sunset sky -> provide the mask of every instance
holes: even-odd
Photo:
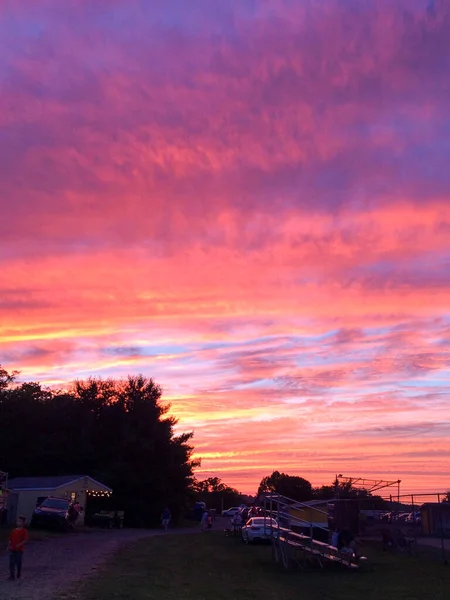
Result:
[[[243,491],[254,492],[260,479],[275,469],[306,477],[315,485],[331,482],[335,474],[402,479],[404,492],[450,490],[450,0],[0,0],[0,365],[21,371],[21,378],[59,387],[76,378],[144,373],[160,383],[182,430],[194,430],[196,454],[203,459],[197,476],[217,475]]]

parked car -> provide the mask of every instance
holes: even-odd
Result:
[[[221,512],[223,516],[232,517],[236,515],[236,514],[240,512],[241,508],[239,507],[232,507],[228,509]]]
[[[406,519],[409,513],[403,512],[393,511],[385,514],[381,516],[381,521],[392,523],[395,522],[405,522]]]
[[[401,513],[399,513],[397,517],[397,521],[402,523],[406,522],[407,519],[409,515],[409,513],[403,512]]]
[[[100,511],[85,517],[85,525],[92,527],[97,527],[110,529],[113,528],[123,528],[124,511]]]
[[[53,497],[47,497],[34,510],[31,521],[31,526],[34,527],[50,528],[55,527],[65,529],[69,528],[72,523],[73,525],[73,520],[70,514],[70,508],[71,504],[69,500],[63,498]]]
[[[266,517],[251,517],[242,528],[242,541],[245,543],[251,543],[257,541],[269,540],[272,535],[277,535],[279,525],[275,519]]]
[[[411,523],[415,523],[417,524],[421,523],[421,515],[420,511],[415,511],[417,512],[412,512],[408,514],[405,520],[405,522],[411,524]]]

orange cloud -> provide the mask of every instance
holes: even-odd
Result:
[[[450,180],[448,165],[450,13],[445,2],[424,0],[296,2],[231,0],[221,6],[208,0],[176,1],[78,1],[66,6],[55,0],[35,0],[31,14],[27,2],[2,0],[0,22],[0,198],[2,221],[0,248],[0,363],[21,370],[23,378],[59,386],[76,377],[144,372],[161,383],[181,429],[194,429],[197,455],[203,458],[199,475],[216,474],[246,491],[254,491],[260,478],[275,468],[307,476],[316,484],[329,482],[336,473],[401,477],[407,489],[447,488],[450,356],[450,288],[449,284]]]

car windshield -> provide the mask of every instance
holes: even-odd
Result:
[[[273,519],[260,517],[261,518],[253,518],[248,522],[254,525],[263,525],[265,524],[269,526],[271,525],[273,526],[277,526],[277,522]]]
[[[69,505],[68,501],[67,501],[63,499],[58,499],[46,498],[48,499],[44,500],[40,506],[40,508],[47,508],[63,510],[67,510]]]

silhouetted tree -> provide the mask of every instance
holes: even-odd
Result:
[[[231,487],[223,483],[221,479],[217,477],[210,477],[202,481],[195,479],[192,486],[195,500],[201,501],[205,502],[208,508],[213,508],[219,511],[223,508],[227,508],[238,505],[245,501],[246,497],[240,493],[237,489]]]
[[[174,429],[176,418],[167,415],[170,406],[161,404],[162,389],[149,377],[131,376],[123,380],[92,378],[85,381],[76,381],[67,392],[57,392],[44,388],[37,383],[13,384],[15,375],[0,369],[0,453],[2,470],[9,472],[10,477],[73,474],[88,474],[113,488],[115,507],[125,510],[127,523],[131,525],[150,525],[157,520],[163,507],[168,503],[175,518],[185,507],[193,480],[193,470],[196,464],[192,459],[191,432],[175,436]]]
[[[332,499],[336,497],[336,489],[334,485],[326,485],[316,488],[314,488],[313,493],[314,498],[320,500],[327,500]]]
[[[210,477],[202,481],[200,481],[195,479],[193,483],[193,488],[195,492],[200,493],[215,493],[222,492],[227,489],[234,491],[233,489],[225,485],[220,478],[216,477]]]
[[[258,496],[267,493],[274,492],[301,502],[313,499],[313,491],[311,483],[307,480],[298,476],[291,476],[275,470],[271,475],[263,478],[260,483],[258,490]]]
[[[18,371],[14,371],[11,373],[2,368],[1,364],[0,366],[0,391],[4,390],[10,386],[14,381],[18,374],[19,374]]]

